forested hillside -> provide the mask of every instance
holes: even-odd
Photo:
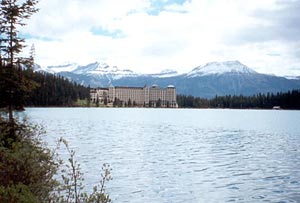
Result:
[[[78,100],[89,100],[89,88],[75,83],[68,80],[63,77],[48,73],[42,72],[36,72],[32,74],[32,78],[36,83],[36,88],[30,93],[29,97],[26,98],[25,103],[26,106],[75,106]]]
[[[224,96],[216,96],[212,99],[206,99],[197,97],[181,95],[177,95],[177,100],[179,107],[186,108],[252,108],[271,109],[275,106],[279,106],[284,109],[300,109],[300,90],[294,90],[283,93],[282,92],[275,94],[271,93],[263,94],[259,94],[251,96],[230,96],[232,95]]]

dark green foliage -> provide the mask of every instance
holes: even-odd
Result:
[[[108,104],[108,100],[106,96],[104,99],[104,105],[106,106]]]
[[[38,199],[35,196],[30,190],[27,186],[21,183],[16,184],[18,185],[12,185],[7,187],[1,186],[0,187],[0,201],[3,203],[14,203],[12,202],[19,203],[19,202],[26,203],[39,203]]]
[[[25,25],[24,20],[28,18],[38,10],[35,7],[37,1],[33,0],[20,1],[14,0],[1,0],[0,15],[0,96],[0,108],[6,108],[8,115],[8,119],[3,119],[0,114],[0,202],[46,202],[50,193],[55,185],[55,181],[51,178],[56,172],[57,166],[53,159],[53,155],[50,151],[43,147],[37,136],[40,133],[25,123],[16,121],[13,116],[13,109],[23,109],[26,97],[30,91],[36,87],[34,82],[31,79],[32,73],[33,57],[25,58],[18,55],[22,51],[24,39],[20,38],[18,28]]]
[[[17,69],[14,67],[6,66],[2,66],[0,69],[0,108],[2,108],[10,106],[13,108],[11,109],[22,110],[24,107],[25,101],[29,95],[32,90],[33,89],[37,87],[37,83],[35,81],[31,80],[33,73],[32,69],[28,69],[22,70],[21,68]]]
[[[6,67],[2,67],[0,70],[0,108],[6,108],[10,103],[13,104],[13,109],[23,109],[23,106],[37,106],[41,107],[54,106],[76,106],[75,102],[78,100],[89,100],[89,88],[79,85],[68,80],[60,76],[58,76],[48,73],[34,72],[30,69],[20,70],[19,74],[16,74]],[[13,92],[9,91],[9,89],[13,89]],[[24,81],[17,82],[22,79]]]
[[[206,108],[210,107],[208,99],[204,99],[202,98],[196,97],[189,95],[190,96],[182,95],[177,95],[177,102],[179,107],[184,108]]]
[[[159,98],[157,102],[156,103],[156,107],[161,107],[162,102],[160,98]]]
[[[251,96],[230,96],[232,95],[224,96],[216,96],[212,99],[205,99],[191,96],[179,95],[177,96],[177,100],[179,107],[186,108],[238,108],[236,109],[243,108],[255,108],[270,109],[275,106],[279,106],[284,109],[300,109],[300,90],[293,90],[285,93],[280,92],[276,94],[271,93],[263,94],[259,94]]]
[[[0,84],[1,99],[0,106],[3,107],[7,107],[10,122],[13,123],[13,109],[22,109],[24,104],[24,99],[28,92],[34,88],[31,80],[22,73],[22,70],[31,69],[33,63],[32,58],[26,58],[19,55],[21,53],[25,39],[19,37],[19,27],[25,25],[24,20],[29,18],[34,13],[38,11],[35,7],[37,0],[28,0],[24,1],[12,0],[1,0],[0,15],[0,26],[1,24],[0,33],[0,75],[1,73]]]
[[[96,107],[99,107],[99,98],[97,96],[96,100],[95,104],[96,102]]]
[[[66,141],[61,139],[59,143],[63,142],[69,154],[68,162],[64,165],[55,152],[45,147],[41,141],[40,136],[43,132],[40,128],[34,127],[25,122],[15,122],[13,126],[14,134],[11,136],[10,122],[0,116],[0,203],[17,203],[21,202],[36,203],[48,202],[51,203],[77,203],[81,202],[90,203],[106,203],[111,201],[106,191],[106,183],[112,179],[110,174],[111,172],[110,165],[103,164],[101,178],[98,185],[94,187],[91,193],[82,192],[84,188],[83,181],[83,175],[80,170],[80,165],[75,158],[75,151],[70,149]],[[61,173],[62,181],[57,181],[54,177],[59,169],[62,169]]]
[[[117,98],[115,98],[113,103],[113,107],[122,107],[123,106],[123,102]]]
[[[131,107],[132,105],[131,99],[129,98],[127,103],[128,107]]]
[[[39,72],[35,72],[32,76],[32,80],[35,81],[39,88],[34,89],[26,100],[25,103],[26,106],[41,106],[45,107],[50,106],[75,106],[75,102],[78,100],[82,100],[86,99],[89,100],[89,88],[79,85],[64,78],[63,77],[54,75],[49,73]]]
[[[41,135],[42,131],[35,127],[29,125],[25,122],[15,122],[13,126],[13,136],[12,136],[10,123],[1,118],[0,119],[0,195],[0,202],[45,202],[49,199],[51,193],[58,183],[53,178],[59,166],[55,160],[54,154],[48,149],[44,147],[39,137]]]

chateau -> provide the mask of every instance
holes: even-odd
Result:
[[[153,107],[160,107],[177,108],[178,106],[176,100],[176,88],[172,85],[170,85],[165,88],[160,88],[156,85],[152,85],[151,87],[143,86],[145,87],[120,87],[122,86],[103,88],[94,88],[90,90],[91,101],[92,103],[101,104],[108,106],[124,106]]]

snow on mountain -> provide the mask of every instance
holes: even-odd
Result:
[[[236,73],[251,74],[255,74],[256,72],[238,61],[227,61],[223,62],[214,62],[208,63],[202,66],[197,67],[187,74],[187,77],[195,77],[211,75],[218,75],[226,73]]]
[[[87,66],[83,66],[79,67],[73,71],[71,72],[78,74],[89,75],[108,76],[112,78],[113,79],[119,79],[123,77],[134,77],[138,75],[138,74],[133,72],[133,71],[126,69],[120,69],[116,66],[110,66],[105,63],[100,63],[96,62],[94,63],[88,64]]]
[[[292,80],[300,80],[300,76],[283,76],[287,79]]]
[[[133,71],[126,69],[123,70],[118,68],[117,66],[110,66],[105,63],[101,63],[95,62],[96,63],[92,63],[85,66],[81,66],[77,64],[69,64],[57,66],[49,66],[42,69],[48,72],[55,73],[66,72],[70,72],[75,74],[84,75],[94,75],[100,77],[98,76],[108,77],[112,79],[119,79],[123,77],[134,77],[138,75],[140,74],[138,74],[133,72]]]
[[[115,66],[110,66],[104,63],[95,62],[84,66],[73,64],[58,66],[51,66],[47,67],[48,72],[57,73],[64,77],[84,85],[94,87],[106,87],[111,85],[116,86],[140,86],[157,84],[161,87],[165,87],[170,84],[175,85],[178,93],[188,95],[199,96],[205,98],[211,98],[217,95],[253,95],[258,93],[277,92],[283,92],[294,89],[299,89],[300,85],[300,80],[289,80],[283,77],[279,77],[265,74],[260,74],[249,68],[238,61],[228,61],[224,62],[213,62],[198,67],[187,73],[179,74],[176,71],[168,69],[159,73],[151,74],[139,74],[127,69],[120,69]]]
[[[179,75],[177,71],[169,69],[166,69],[160,72],[161,73],[149,74],[153,77],[164,78],[170,77],[174,77]]]
[[[43,67],[40,69],[42,70],[53,73],[67,72],[71,72],[73,71],[79,67],[79,65],[75,63],[70,63],[72,64],[67,64],[55,66],[51,66]]]
[[[169,69],[164,70],[159,73],[149,74],[139,74],[127,69],[120,69],[116,66],[110,66],[105,63],[94,62],[85,66],[81,66],[75,63],[61,65],[57,66],[53,66],[43,67],[40,69],[42,70],[53,73],[69,72],[74,74],[91,76],[92,75],[97,77],[97,78],[101,77],[105,77],[109,79],[115,80],[120,79],[124,77],[129,77],[148,76],[156,78],[164,78],[175,77],[181,75],[177,71]],[[188,73],[183,75],[189,78],[196,77],[211,75],[215,75],[227,73],[235,73],[252,74],[257,72],[249,68],[238,61],[227,61],[225,62],[213,62],[197,67]]]

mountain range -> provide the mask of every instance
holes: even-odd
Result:
[[[262,74],[257,72],[238,61],[227,61],[223,62],[212,62],[197,67],[186,73],[180,74],[174,70],[165,70],[159,73],[151,74],[139,74],[127,69],[121,69],[115,66],[110,66],[104,63],[100,63],[96,62],[83,66],[76,64],[70,64],[55,66],[42,67],[38,66],[37,70],[58,74],[78,83],[86,86],[97,87],[118,86],[140,86],[157,84],[161,87],[165,87],[171,84],[175,86],[178,94],[192,95],[207,98],[211,98],[217,95],[219,96],[226,95],[250,95],[270,92],[274,93],[279,92],[285,92],[294,89],[300,89],[300,81],[299,77],[288,78],[265,74]]]

